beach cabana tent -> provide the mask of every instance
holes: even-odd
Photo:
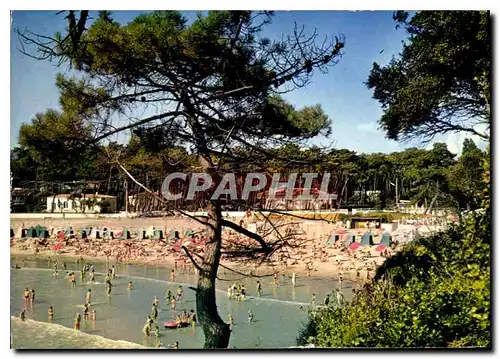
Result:
[[[360,243],[361,246],[373,245],[373,237],[371,233],[367,232],[362,236]]]
[[[161,229],[155,229],[153,236],[153,239],[158,239],[160,240],[164,239],[163,230]]]
[[[328,240],[327,239],[326,245],[333,246],[336,241],[339,240],[340,236],[340,235],[336,233],[332,233]]]
[[[346,240],[345,238],[344,244],[345,246],[349,246],[351,243],[355,242],[355,236],[353,234],[349,233],[346,236]]]
[[[139,229],[138,232],[137,239],[139,240],[143,240],[147,239],[147,234],[145,229],[143,228]]]
[[[391,239],[392,239],[389,233],[385,232],[384,234],[383,232],[380,243],[385,245],[387,247],[391,246],[390,245]]]
[[[31,227],[27,229],[27,237],[32,238],[36,238],[37,236],[37,232],[35,228],[33,227]]]
[[[36,236],[39,238],[48,238],[49,236],[48,230],[46,228],[39,225],[38,224],[35,228],[36,232]]]
[[[131,239],[130,231],[126,228],[124,228],[120,237],[120,239],[128,240]]]
[[[89,238],[94,239],[101,239],[101,232],[100,230],[96,228],[92,228],[89,235]]]
[[[16,237],[17,238],[18,238],[22,239],[27,237],[27,233],[25,232],[27,232],[25,228],[20,227],[17,232]]]
[[[175,242],[179,237],[179,235],[178,231],[174,230],[170,230],[168,235],[167,238],[166,238],[169,243]]]

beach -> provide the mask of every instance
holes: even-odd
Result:
[[[52,249],[62,240],[57,239],[54,232],[70,227],[74,229],[91,227],[112,229],[115,233],[125,228],[134,233],[134,229],[160,228],[166,230],[176,230],[182,234],[178,242],[183,242],[182,232],[186,230],[197,231],[203,229],[202,225],[190,218],[168,218],[88,218],[64,220],[60,219],[12,219],[11,226],[16,234],[21,226],[25,228],[40,225],[53,232],[44,245],[40,245],[36,239],[11,238],[11,254],[15,255],[75,259],[82,258],[88,261],[116,262],[152,265],[170,268],[181,267],[186,270],[194,270],[192,264],[178,245],[155,239],[131,240],[107,239],[66,239],[60,249],[56,251]],[[355,251],[345,250],[345,248],[327,245],[327,239],[342,225],[321,221],[293,221],[288,226],[298,228],[299,234],[295,236],[296,248],[283,248],[282,254],[273,256],[267,261],[254,263],[243,259],[222,257],[220,265],[228,271],[237,268],[238,272],[255,275],[271,275],[277,271],[284,275],[290,276],[294,273],[299,276],[342,277],[354,279],[359,276],[365,278],[368,272],[373,272],[385,260],[376,249],[375,245],[361,247]],[[367,229],[361,228],[348,231],[359,238]],[[380,240],[380,231],[373,231],[373,243],[378,244]],[[236,235],[231,231],[224,231],[223,239],[231,239]],[[203,244],[191,250],[203,253]],[[249,228],[252,226],[249,221],[244,225]],[[391,251],[397,251],[402,246],[397,246]],[[283,229],[288,225],[282,222]]]

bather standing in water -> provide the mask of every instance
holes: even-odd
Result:
[[[316,296],[314,292],[312,295],[311,305],[312,303],[313,307],[316,303]]]
[[[86,304],[90,305],[91,303],[91,295],[92,297],[91,289],[88,289],[86,296]]]
[[[77,313],[74,319],[74,329],[75,329],[79,330],[80,328],[81,317],[80,313]]]
[[[107,289],[107,295],[110,296],[111,294],[112,284],[109,280],[109,283],[108,281],[106,285]]]
[[[160,301],[156,295],[155,296],[153,301],[153,305],[157,307],[158,306]]]
[[[51,306],[49,306],[48,311],[48,320],[51,321],[53,320],[54,312],[53,307]]]
[[[252,322],[254,318],[253,314],[251,310],[249,310],[248,313],[248,322]]]
[[[296,282],[296,276],[294,271],[292,274],[292,285],[295,286]]]
[[[32,305],[34,304],[35,300],[35,291],[33,288],[31,291],[30,301]]]
[[[191,309],[190,314],[190,320],[193,327],[197,326],[196,325],[196,320],[197,322],[196,315],[196,314],[193,309],[192,311]]]
[[[88,304],[85,304],[84,307],[84,320],[88,320],[89,312],[88,314],[89,308]]]
[[[25,321],[25,310],[24,310],[20,313],[20,317],[21,321]]]
[[[24,293],[24,300],[26,304],[29,302],[30,298],[30,292],[28,288],[25,288]]]
[[[262,294],[262,285],[260,281],[258,279],[257,284],[257,291],[259,298]]]
[[[179,286],[177,290],[177,296],[176,300],[178,301],[182,301],[183,295],[183,290],[182,286]]]
[[[150,317],[155,321],[157,320],[158,315],[158,311],[157,306],[153,304]]]

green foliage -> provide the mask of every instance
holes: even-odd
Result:
[[[477,132],[474,126],[480,123],[489,126],[490,122],[491,31],[489,11],[419,11],[408,21],[408,13],[397,12],[394,17],[398,25],[404,26],[409,36],[400,55],[384,67],[374,63],[366,85],[375,91],[373,97],[382,104],[384,111],[380,123],[390,139],[422,137],[429,140],[436,135],[452,131],[467,131],[488,139],[488,134]]]
[[[354,297],[353,301],[339,307],[325,309],[310,317],[298,340],[299,344],[312,342],[321,347],[491,347],[491,313],[491,262],[490,253],[491,231],[489,206],[481,212],[472,213],[461,225],[450,227],[448,231],[429,238],[422,238],[406,246],[404,250],[389,259],[379,268],[373,281]]]
[[[19,139],[20,151],[25,151],[31,160],[24,163],[25,167],[36,163],[38,178],[42,180],[50,181],[75,179],[75,177],[82,176],[93,177],[92,171],[93,161],[99,151],[80,140],[89,138],[89,130],[78,117],[60,113],[54,110],[48,110],[44,113],[36,115],[32,120],[31,124],[22,124],[19,133]],[[18,161],[16,165],[22,165]]]

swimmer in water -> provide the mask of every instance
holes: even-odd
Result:
[[[170,303],[170,302],[172,298],[172,293],[170,289],[166,291],[165,294],[165,298],[168,303]]]
[[[90,277],[90,281],[93,282],[95,281],[95,277],[94,273],[91,272]]]
[[[108,273],[105,278],[105,284],[108,285],[108,283],[112,283],[109,281],[111,281],[111,277],[110,277],[109,273]]]
[[[150,317],[151,317],[155,322],[158,316],[158,311],[157,306],[153,304]]]
[[[35,291],[33,288],[31,291],[31,296],[30,298],[31,304],[34,304],[35,300]]]
[[[150,335],[151,325],[149,320],[149,316],[148,319],[142,330],[142,331],[145,336],[149,336]]]
[[[21,321],[25,321],[25,310],[24,310],[20,313],[20,317]]]
[[[111,294],[112,284],[113,283],[109,282],[107,284],[107,295],[110,296]]]
[[[81,317],[80,313],[77,313],[74,319],[74,329],[78,330],[80,329]]]
[[[85,279],[85,272],[83,269],[80,273],[80,276],[82,283]]]
[[[191,309],[190,314],[191,312],[190,317],[191,324],[194,328],[196,325],[196,320],[197,322],[196,315],[196,314],[193,309],[192,311]]]
[[[176,342],[175,342],[169,346],[172,350],[173,349],[178,350],[179,348],[179,344],[177,340]]]
[[[89,308],[88,304],[85,304],[84,307],[84,320],[88,320],[89,315],[88,310],[89,312]]]
[[[86,296],[86,304],[90,305],[91,303],[91,295],[92,297],[91,289],[88,289]]]
[[[53,274],[54,277],[58,277],[59,274],[57,270],[55,270]]]
[[[324,300],[324,305],[327,306],[328,306],[328,305],[330,301],[330,294],[327,294]]]
[[[29,302],[30,296],[30,292],[28,288],[25,288],[24,293],[24,300],[27,304]]]
[[[72,287],[76,287],[75,273],[74,275],[73,271],[70,276],[70,279]]]
[[[183,290],[182,286],[179,286],[177,290],[177,296],[176,300],[178,301],[182,301],[183,294]]]
[[[251,310],[249,310],[248,313],[248,322],[252,322],[254,318],[253,314]]]
[[[153,335],[158,338],[159,336],[160,338],[160,331],[158,326],[156,325],[153,331]]]
[[[180,328],[182,325],[182,319],[180,315],[177,315],[176,320],[175,318],[176,325],[177,323],[177,328]]]
[[[133,283],[131,280],[128,285],[127,289],[130,290],[135,289],[133,287]]]
[[[176,270],[172,269],[170,275],[170,277],[171,281],[175,281],[175,271]]]
[[[54,312],[53,307],[51,306],[49,306],[48,311],[48,320],[51,321],[53,320]]]
[[[188,322],[189,324],[189,316],[187,312],[185,311],[187,310],[183,310],[182,317],[182,322],[187,324]]]
[[[96,310],[94,309],[91,314],[91,317],[92,321],[96,321]]]

